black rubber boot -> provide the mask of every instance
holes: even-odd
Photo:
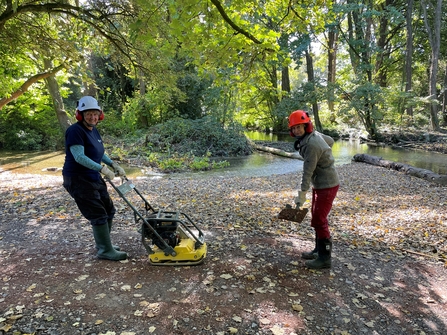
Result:
[[[111,245],[109,229],[107,223],[102,225],[92,225],[93,233],[96,244],[98,248],[98,252],[97,254],[98,258],[112,260],[116,261],[120,260],[124,260],[127,258],[127,254],[124,252],[115,250]]]
[[[308,252],[303,252],[301,255],[302,258],[305,259],[309,260],[316,259],[318,256],[318,239],[319,238],[315,237],[315,247],[312,251]]]
[[[331,259],[332,243],[332,239],[319,239],[318,242],[318,255],[317,259],[308,261],[305,262],[306,267],[310,268],[311,269],[317,269],[330,268],[331,266]]]
[[[113,220],[112,219],[108,219],[107,222],[109,233],[109,235],[112,229],[113,224]],[[112,245],[112,246],[115,250],[119,251],[121,250],[119,246],[115,245]],[[96,250],[100,249],[98,247],[98,245],[95,246]]]

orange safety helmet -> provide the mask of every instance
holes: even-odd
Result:
[[[292,127],[299,124],[305,124],[305,132],[310,134],[313,130],[313,125],[308,113],[302,110],[297,110],[293,112],[289,115],[288,122],[288,126],[290,133],[291,137],[295,137],[295,136],[291,130]]]

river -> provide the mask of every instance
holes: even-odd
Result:
[[[229,158],[225,159],[231,163],[228,168],[210,171],[164,175],[145,171],[139,168],[123,165],[129,177],[134,178],[148,177],[153,178],[165,177],[176,178],[201,178],[209,176],[217,176],[223,178],[227,176],[265,176],[299,171],[302,167],[302,161],[295,159],[286,158],[262,152],[257,152],[252,155],[245,157]],[[447,155],[438,153],[400,149],[396,149],[388,147],[377,147],[361,143],[357,140],[340,140],[335,142],[333,149],[336,165],[349,164],[356,153],[363,153],[381,157],[388,160],[396,161],[432,171],[439,174],[447,174]],[[60,175],[64,159],[64,152],[60,151],[54,152],[13,152],[0,150],[0,171],[9,171],[17,173],[31,173]],[[247,132],[247,137],[253,140],[279,141],[289,141],[293,146],[293,138],[287,135],[278,135],[255,132]]]

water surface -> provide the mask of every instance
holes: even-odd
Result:
[[[420,168],[427,169],[439,174],[447,174],[447,155],[438,153],[401,149],[396,149],[388,147],[376,147],[361,143],[355,140],[345,141],[339,140],[334,143],[333,150],[336,165],[349,164],[355,154],[362,153],[380,157],[384,159],[408,164]],[[302,161],[296,159],[286,158],[262,152],[257,152],[252,155],[244,157],[226,158],[230,163],[229,167],[222,169],[210,171],[166,175],[172,178],[183,177],[205,177],[210,175],[223,177],[230,176],[266,176],[276,174],[282,174],[300,171],[302,167]],[[0,150],[0,171],[9,171],[19,173],[34,173],[56,175],[61,175],[61,169],[63,165],[65,155],[63,151],[49,152],[13,152]],[[292,147],[294,139],[288,135],[280,135],[257,133],[247,133],[248,137],[255,140],[276,141],[276,140],[289,141]],[[159,177],[164,175],[152,173],[137,167],[133,167],[121,164],[130,178],[143,176],[154,177]]]

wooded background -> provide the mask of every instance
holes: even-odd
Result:
[[[317,130],[341,127],[362,129],[371,139],[379,139],[381,132],[389,128],[413,127],[440,130],[447,122],[447,4],[441,0],[304,0],[300,1],[286,0],[202,0],[62,1],[1,0],[0,12],[0,148],[31,149],[49,148],[60,142],[63,132],[74,120],[76,101],[84,94],[96,96],[107,115],[103,126],[110,134],[119,135],[165,122],[173,118],[199,119],[210,115],[223,124],[237,122],[251,129],[282,131],[287,130],[287,117],[292,110],[303,109],[312,113]]]

